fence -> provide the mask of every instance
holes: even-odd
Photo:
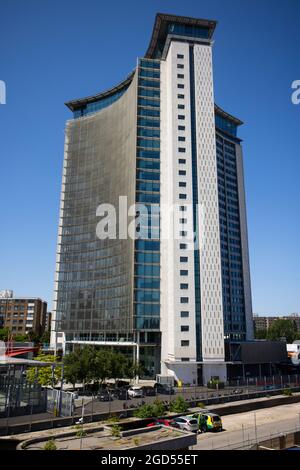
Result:
[[[73,393],[63,391],[55,389],[49,388],[47,390],[47,411],[53,413],[54,416],[64,416],[62,417],[72,416],[74,412],[74,397]]]
[[[9,417],[44,412],[46,411],[47,393],[39,384],[28,382],[23,376],[19,377],[11,376],[0,376],[0,417]]]

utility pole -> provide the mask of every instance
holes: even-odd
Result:
[[[257,446],[258,444],[257,428],[256,413],[254,410],[254,416],[255,432],[255,439]]]

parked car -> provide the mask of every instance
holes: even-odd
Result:
[[[180,429],[185,430],[191,432],[198,432],[198,423],[197,419],[190,416],[182,416],[180,417],[174,418],[174,422],[177,424]]]
[[[113,393],[113,397],[120,400],[127,400],[129,398],[128,391],[127,389],[122,387],[122,388],[115,389]]]
[[[145,396],[156,396],[156,389],[154,387],[148,386],[144,386],[142,387],[144,395]]]
[[[154,386],[154,388],[158,394],[165,394],[172,395],[176,392],[174,392],[174,388],[172,386],[167,384],[155,383]]]
[[[142,387],[137,386],[133,386],[128,389],[128,396],[132,398],[140,398],[144,396],[143,390]]]
[[[199,412],[201,413],[196,413],[192,415],[189,415],[188,417],[197,419],[198,427],[198,428],[201,432],[214,431],[222,431],[222,421],[219,415],[209,412]]]
[[[179,428],[179,426],[175,421],[174,419],[156,419],[156,420],[148,424],[147,427],[151,427],[159,425],[170,426],[174,427]]]
[[[107,389],[103,389],[105,390],[100,391],[97,396],[98,400],[102,402],[113,401],[113,394],[109,391]]]

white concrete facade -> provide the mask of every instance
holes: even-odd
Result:
[[[192,206],[193,198],[190,99],[189,48],[188,43],[172,42],[170,46],[166,60],[161,62],[161,204],[162,208],[161,229],[161,320],[162,342],[162,374],[174,375],[175,379],[196,384],[196,338],[194,272],[194,259],[192,235]],[[176,210],[172,213],[164,212],[164,207],[183,206],[186,210]],[[186,244],[188,248],[182,249],[181,244]],[[182,84],[185,88],[178,88],[178,84]],[[182,218],[187,222],[181,224]],[[182,357],[185,362],[181,365]],[[184,74],[184,78],[177,77]],[[178,117],[184,115],[184,119]]]
[[[166,60],[161,62],[161,205],[188,205],[190,210],[186,217],[190,223],[189,230],[176,226],[178,219],[185,219],[185,214],[181,212],[173,217],[162,214],[161,227],[161,320],[162,342],[162,374],[170,375],[186,383],[197,383],[195,287],[194,246],[191,240],[193,195],[192,172],[192,150],[190,70],[190,47],[188,43],[175,41],[170,44]],[[214,102],[211,50],[211,44],[204,45],[196,44],[194,48],[194,69],[197,152],[198,182],[200,258],[202,354],[204,369],[206,361],[208,369],[204,376],[210,378],[209,373],[226,377],[226,367],[224,361],[224,336],[223,315],[219,217],[215,133]],[[187,232],[187,239],[176,239],[177,231]],[[182,284],[188,284],[188,289],[182,290]],[[187,185],[182,188],[178,186],[182,181]],[[182,153],[178,151],[181,146],[186,149]],[[174,231],[175,238],[167,236]],[[187,249],[181,248],[184,243],[188,244]],[[188,331],[182,331],[182,327],[188,326]],[[182,142],[178,140],[180,136],[186,139]],[[178,88],[178,84],[182,84],[185,88]],[[187,259],[183,264],[182,259]],[[212,361],[215,367],[211,366]]]

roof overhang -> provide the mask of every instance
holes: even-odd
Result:
[[[215,28],[218,22],[214,20],[201,19],[182,16],[173,15],[160,13],[157,13],[154,25],[151,39],[146,53],[144,58],[152,58],[158,42],[166,38],[167,34],[167,27],[169,23],[175,23],[202,27],[208,29],[208,39],[212,38]]]
[[[226,112],[221,108],[215,104],[215,113],[220,115],[221,116],[225,119],[229,120],[230,121],[236,125],[239,126],[243,124],[245,124],[241,120],[233,116]]]
[[[128,76],[128,77],[117,85],[101,93],[100,93],[83,98],[77,99],[72,100],[65,103],[65,104],[72,112],[79,108],[80,108],[88,104],[88,103],[92,103],[109,96],[114,94],[128,86],[131,82],[133,78],[135,71],[134,69]]]

